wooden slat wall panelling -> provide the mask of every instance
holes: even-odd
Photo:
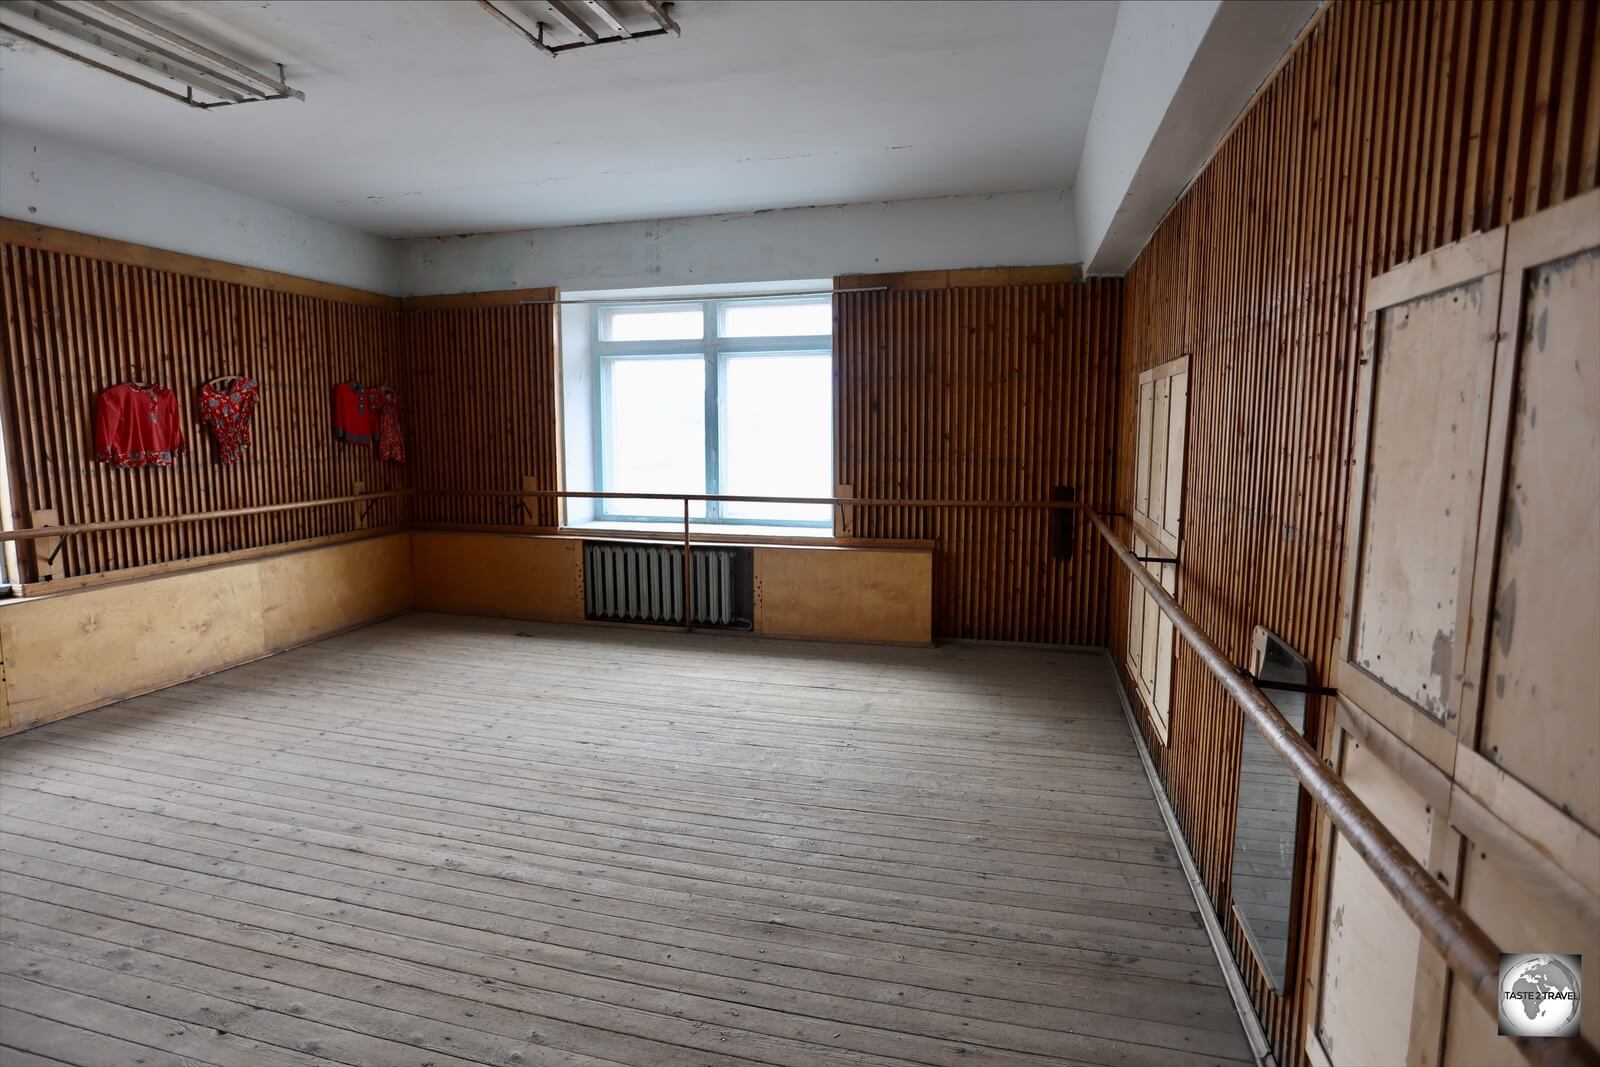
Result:
[[[558,436],[560,431],[554,305],[524,302],[555,299],[554,290],[536,289],[407,299],[404,316],[413,434],[412,466],[419,489],[510,491],[531,484],[544,489],[560,489]],[[420,521],[489,526],[525,525],[521,502],[514,499],[419,494],[412,506]],[[559,500],[542,499],[530,505],[538,527],[559,526]]]
[[[1075,277],[1069,268],[1042,274],[995,271],[840,277],[837,289],[888,284],[889,290],[835,295],[835,481],[860,497],[896,499],[1048,500],[1053,485],[1071,485],[1081,499],[1108,510],[1111,506],[1121,280],[1032,280]],[[854,507],[854,536],[936,541],[934,623],[936,636],[1052,643],[1105,644],[1110,559],[1096,539],[1080,536],[1071,562],[1052,561],[1049,550],[1048,512],[892,507]]]
[[[402,386],[398,301],[331,286],[0,220],[0,294],[4,310],[2,375],[18,525],[87,523],[287,503],[409,487],[405,466],[380,463],[371,449],[335,442],[331,432],[330,388],[342,378]],[[364,521],[350,505],[75,536],[67,540],[52,576],[73,577],[141,567],[397,523],[407,517],[403,498],[376,502]],[[130,470],[111,467],[94,459],[93,411],[99,391],[125,381],[151,381],[174,389],[187,447],[173,467]],[[197,398],[202,383],[224,374],[247,374],[261,384],[250,447],[235,466],[220,464],[211,434],[199,421]],[[230,273],[267,285],[224,281]],[[104,259],[59,249],[80,248]]]
[[[1133,497],[1136,390],[1139,373],[1183,354],[1192,358],[1182,602],[1204,630],[1245,664],[1253,626],[1266,625],[1326,672],[1338,621],[1338,583],[1363,289],[1368,278],[1475,231],[1492,229],[1595,187],[1600,125],[1597,0],[1485,0],[1456,4],[1399,1],[1375,4],[1335,2],[1326,8],[1147,244],[1127,278],[1124,305],[1115,510],[1129,510]],[[1243,940],[1226,905],[1242,717],[1204,670],[1180,651],[1175,670],[1170,745],[1147,738],[1198,864],[1240,956]],[[1309,1010],[1304,938],[1284,998],[1251,974],[1253,996],[1286,1063],[1297,1063]],[[1127,583],[1115,582],[1108,631],[1119,665],[1126,657]],[[1332,711],[1312,708],[1309,728],[1321,731]],[[1306,878],[1297,913],[1309,914],[1314,890]]]

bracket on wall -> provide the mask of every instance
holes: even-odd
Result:
[[[35,580],[41,582],[50,580],[58,576],[59,570],[57,560],[66,545],[66,535],[52,539],[40,538],[34,541],[34,558]],[[42,528],[60,525],[58,512],[53,509],[34,509],[28,519],[34,528]]]
[[[1168,564],[1176,565],[1181,561],[1176,557],[1151,556],[1139,555],[1134,556],[1138,561],[1147,563]]]
[[[1249,681],[1258,688],[1264,690],[1276,690],[1290,692],[1298,692],[1313,695],[1338,697],[1339,690],[1331,687],[1308,685],[1264,679],[1254,675],[1244,667],[1236,667],[1236,671],[1239,676]]]
[[[1073,557],[1076,545],[1076,512],[1072,509],[1053,509],[1051,513],[1051,559],[1060,562],[1070,561]],[[1076,502],[1075,487],[1058,485],[1051,488],[1050,496],[1051,502]]]

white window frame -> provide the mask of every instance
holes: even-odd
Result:
[[[722,312],[732,305],[796,305],[831,301],[831,297],[764,297],[758,296],[722,299],[641,302],[624,299],[596,305],[591,316],[590,342],[595,364],[592,419],[596,488],[603,492],[636,490],[635,486],[612,486],[610,479],[609,419],[611,370],[618,361],[701,356],[705,365],[705,495],[718,495],[726,472],[720,429],[726,420],[725,393],[726,359],[732,356],[821,356],[833,359],[833,333],[734,338],[721,336]],[[682,310],[699,306],[705,319],[701,339],[649,341],[615,341],[604,339],[602,325],[609,310]],[[833,519],[756,518],[726,515],[719,501],[707,501],[703,513],[692,517],[692,524],[785,527],[832,528]],[[682,523],[680,516],[640,515],[613,510],[620,500],[597,500],[595,519],[606,523]],[[830,402],[828,414],[830,442],[834,413]]]
[[[1144,372],[1139,379],[1136,413],[1136,469],[1132,543],[1136,556],[1150,558],[1144,565],[1170,595],[1178,595],[1178,563],[1181,545],[1183,492],[1186,459],[1189,357],[1185,355]],[[1178,641],[1172,622],[1156,604],[1153,597],[1130,574],[1129,581],[1129,622],[1126,665],[1155,731],[1163,745],[1169,742],[1172,677]]]

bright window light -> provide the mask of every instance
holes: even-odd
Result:
[[[722,495],[832,497],[832,360],[828,355],[736,355],[725,358],[722,402],[727,413],[722,421]],[[725,518],[828,522],[832,509],[825,505],[796,505],[723,502],[722,513]]]
[[[596,361],[598,487],[603,491],[794,497],[831,497],[833,481],[832,342],[831,296],[755,297],[660,304],[622,303],[597,307],[591,339]],[[830,527],[834,514],[830,505],[759,504],[712,501],[695,503],[690,516],[708,523]],[[601,520],[682,520],[682,503],[634,499],[598,501],[595,515]]]
[[[725,304],[721,310],[720,336],[731,338],[790,336],[832,334],[832,301],[809,299],[804,301],[749,302]]]
[[[687,306],[605,308],[601,315],[601,339],[607,341],[697,340],[704,336],[704,316],[701,304]]]
[[[700,494],[706,493],[705,428],[705,375],[702,357],[613,360],[609,369],[609,405],[603,425],[606,466],[605,490]],[[637,499],[604,501],[606,513],[644,517],[682,518],[682,502]],[[704,502],[691,505],[692,515],[704,515]]]

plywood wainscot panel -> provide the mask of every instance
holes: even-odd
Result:
[[[6,657],[3,632],[0,632],[0,735],[10,730],[13,724],[6,689],[5,679],[6,675]]]
[[[927,549],[857,549],[818,546],[814,547],[762,547],[755,549],[756,603],[756,629],[764,635],[850,641],[924,645],[932,644],[932,551]]]
[[[1365,861],[1340,839],[1334,846],[1328,904],[1321,1016],[1316,1034],[1336,1065],[1406,1063],[1421,937],[1416,926],[1379,884]],[[1352,738],[1347,742],[1342,772],[1346,783],[1415,857],[1426,863],[1430,854],[1431,807],[1366,747]],[[1385,960],[1381,968],[1371,966],[1374,959]]]
[[[407,610],[413,600],[410,534],[400,534],[268,558],[260,563],[264,637],[268,651],[281,650]]]
[[[1498,863],[1495,856],[1469,842],[1461,880],[1461,904],[1505,953],[1539,952],[1581,955],[1581,986],[1586,993],[1600,985],[1600,930],[1573,908],[1541,899],[1529,880],[1538,876],[1537,870],[1521,870]],[[1451,984],[1442,1063],[1447,1067],[1517,1067],[1526,1062],[1510,1040],[1498,1035],[1498,1024],[1459,981]],[[1600,998],[1590,994],[1581,1001],[1580,1033],[1591,1036],[1600,1030]]]
[[[574,621],[584,619],[582,580],[582,541],[576,538],[421,531],[413,533],[416,607],[423,610],[555,621]]]
[[[259,564],[249,563],[23,600],[0,607],[0,642],[7,652],[6,685],[9,716],[5,729],[10,731],[168,685],[265,654]]]

